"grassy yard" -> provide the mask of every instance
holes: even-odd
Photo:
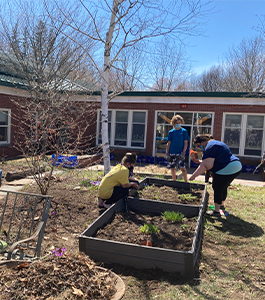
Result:
[[[125,281],[126,290],[123,300],[145,300],[202,299],[214,300],[219,299],[264,299],[265,295],[265,216],[265,187],[253,187],[233,184],[229,189],[226,208],[230,213],[226,218],[217,219],[206,217],[205,222],[199,277],[189,282],[182,281],[174,274],[166,273],[162,276],[158,276],[155,271],[146,272],[124,267],[112,269]],[[97,186],[85,187],[81,185],[81,189],[75,188],[88,178],[93,178],[93,180],[100,180],[104,172],[78,170],[64,170],[64,177],[60,174],[60,180],[55,180],[50,194],[57,193],[54,200],[57,204],[58,222],[53,215],[47,225],[48,227],[57,225],[61,235],[72,242],[74,251],[78,251],[78,238],[71,238],[70,230],[74,228],[76,237],[84,230],[69,223],[65,222],[66,215],[72,214],[79,194],[83,195],[83,205],[69,221],[73,222],[82,216],[90,223],[98,216],[97,199]],[[49,239],[45,243],[60,245],[65,245],[66,241],[57,236],[57,240]],[[210,184],[208,186],[209,196],[209,204],[213,204],[213,192]],[[10,168],[9,162],[2,167]],[[68,183],[67,178],[71,179],[71,183]],[[24,166],[24,161],[19,162]],[[62,215],[60,219],[60,211]]]
[[[161,277],[160,288],[154,294],[151,290],[148,296],[136,296],[139,292],[134,278],[133,277],[125,295],[124,299],[166,299],[264,299],[265,295],[265,238],[264,234],[265,226],[265,189],[263,188],[238,185],[233,185],[229,190],[228,198],[226,202],[226,206],[230,213],[227,218],[223,218],[220,220],[212,218],[206,218],[200,267],[200,278],[189,283],[179,282],[169,282]],[[210,197],[210,205],[213,202],[211,186],[209,187]]]

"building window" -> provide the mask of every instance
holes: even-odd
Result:
[[[127,139],[128,121],[128,115],[129,115],[128,111],[117,111],[116,113],[115,132],[115,136],[114,145],[117,146],[127,146]]]
[[[166,151],[166,148],[168,132],[172,129],[172,125],[170,124],[171,120],[174,115],[179,115],[183,118],[185,123],[181,126],[187,130],[190,138],[191,144],[194,138],[197,134],[207,134],[205,133],[211,134],[212,130],[213,118],[213,113],[191,112],[167,112],[157,111],[156,116],[156,134],[155,136],[156,140],[155,145],[155,155],[164,155]],[[188,147],[186,154],[190,151]]]
[[[223,134],[223,140],[230,148],[232,153],[241,156],[255,157],[259,156],[260,157],[262,153],[264,137],[264,128],[265,124],[264,119],[265,115],[245,114],[225,114],[225,118]]]
[[[10,143],[10,123],[11,125],[10,116],[10,110],[8,110],[0,109],[0,145]]]
[[[146,126],[146,118],[147,114],[146,111],[139,111],[125,110],[127,111],[119,110],[112,110],[108,112],[108,128],[109,142],[110,146],[130,148],[145,148]],[[101,111],[99,111],[98,120],[99,120],[97,128],[98,132],[97,137],[97,144],[101,144],[102,142],[101,127],[102,129],[101,118]]]
[[[242,116],[240,115],[236,115],[230,114],[232,115],[226,115],[225,124],[225,129],[223,142],[224,141],[230,149],[233,154],[239,154],[239,149],[241,132]]]

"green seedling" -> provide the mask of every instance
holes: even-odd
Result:
[[[165,211],[162,215],[166,220],[167,221],[173,223],[181,222],[185,216],[182,213],[173,211]]]
[[[190,225],[184,224],[183,225],[182,223],[181,228],[184,232],[189,232],[190,228]]]
[[[140,227],[140,232],[144,234],[149,234],[158,233],[161,231],[158,228],[158,226],[151,224],[144,224],[144,225]]]
[[[190,194],[183,194],[179,195],[179,198],[183,201],[192,201],[196,199],[197,197],[198,196],[193,196]]]

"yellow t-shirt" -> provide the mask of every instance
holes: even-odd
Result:
[[[107,199],[111,197],[113,193],[114,186],[118,186],[129,183],[129,178],[128,180],[129,174],[129,169],[124,166],[120,164],[114,167],[109,173],[105,175],[100,184],[99,189],[99,196],[103,199]]]

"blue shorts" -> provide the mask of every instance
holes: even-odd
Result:
[[[178,170],[180,168],[186,168],[186,166],[184,160],[180,160],[180,158],[179,160],[180,154],[170,154],[170,160],[167,165],[167,168],[170,169],[176,168]]]

